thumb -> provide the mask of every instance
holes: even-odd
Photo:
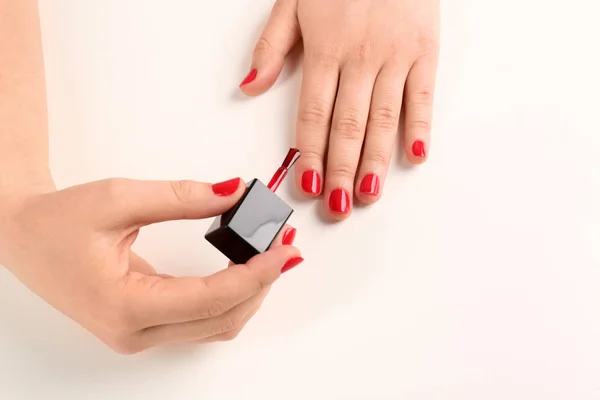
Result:
[[[300,38],[300,31],[297,16],[297,0],[277,0],[273,8],[268,22],[254,50],[252,65],[249,73],[240,85],[242,92],[250,96],[256,96],[268,90],[275,82],[283,68],[285,58]]]
[[[104,221],[117,226],[140,226],[167,221],[189,219],[202,219],[219,215],[231,209],[242,196],[246,188],[240,177],[223,182],[214,184],[184,180],[180,181],[150,181],[122,179],[105,181],[104,184],[110,185],[104,192],[108,198],[108,207],[110,215],[104,215]]]

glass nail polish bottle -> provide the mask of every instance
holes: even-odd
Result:
[[[215,219],[205,235],[205,239],[209,242],[231,261],[236,264],[244,264],[251,258],[268,250],[277,236],[292,214],[294,210],[275,193],[277,189],[283,181],[288,172],[301,155],[298,149],[290,149],[284,161],[275,173],[267,186],[256,178],[247,183],[244,195],[232,208]]]

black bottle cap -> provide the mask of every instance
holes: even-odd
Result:
[[[299,152],[295,149],[291,149],[282,166],[277,170],[268,187],[256,178],[250,181],[243,196],[234,207],[215,219],[205,235],[206,240],[216,248],[231,261],[236,264],[244,264],[251,258],[268,250],[283,227],[292,214],[294,210],[274,192],[286,175],[288,170],[299,157]]]

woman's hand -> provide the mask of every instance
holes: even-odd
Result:
[[[352,211],[353,193],[360,202],[371,204],[380,198],[399,126],[401,110],[406,114],[403,123],[407,159],[416,165],[426,160],[430,144],[430,131],[438,53],[438,26],[439,0],[277,0],[269,21],[255,49],[251,71],[240,87],[248,95],[258,95],[273,85],[282,69],[285,57],[301,37],[304,47],[303,80],[297,125],[297,146],[304,155],[296,164],[297,187],[310,196],[324,194],[327,212],[335,219],[345,219]]]
[[[270,250],[254,258],[245,265],[234,265],[206,278],[194,277],[177,278],[158,274],[151,265],[130,250],[140,228],[149,224],[171,220],[208,218],[225,212],[239,200],[245,187],[239,178],[216,185],[188,181],[172,182],[112,179],[73,187],[59,191],[25,197],[0,197],[0,263],[6,266],[30,289],[50,304],[83,326],[118,353],[131,354],[156,346],[178,343],[199,343],[233,338],[257,310],[272,283],[286,270],[302,261],[296,248],[282,244],[282,239]],[[295,231],[290,227],[282,236],[285,244],[291,244]]]

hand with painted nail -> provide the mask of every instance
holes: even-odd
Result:
[[[130,249],[142,227],[163,221],[202,219],[219,215],[231,208],[242,196],[245,186],[239,178],[214,185],[189,181],[143,181],[120,179],[110,179],[50,192],[26,195],[0,195],[0,262],[34,293],[88,330],[117,352],[125,354],[136,353],[152,347],[180,343],[203,343],[234,338],[260,306],[269,288],[283,273],[302,262],[299,251],[291,245],[296,231],[287,225],[270,250],[253,258],[246,265],[233,265],[207,277],[175,277],[159,274],[154,267]]]
[[[438,54],[439,0],[277,0],[269,21],[254,51],[251,70],[240,89],[249,96],[259,95],[272,86],[282,70],[285,57],[300,39],[304,48],[303,78],[297,122],[296,145],[304,155],[296,165],[297,187],[309,196],[324,195],[327,212],[335,219],[344,219],[351,213],[354,194],[361,203],[372,204],[380,198],[399,129],[403,127],[406,156],[411,163],[420,164],[427,159],[430,143],[430,132]],[[405,120],[400,121],[401,110]]]

